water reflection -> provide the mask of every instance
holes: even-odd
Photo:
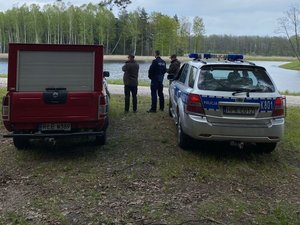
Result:
[[[268,72],[271,76],[277,87],[280,91],[298,92],[300,92],[300,71],[291,70],[285,69],[280,68],[279,66],[288,62],[260,61],[255,61],[256,65],[262,66],[266,68]]]
[[[271,76],[277,87],[280,91],[300,92],[300,71],[289,70],[280,68],[279,66],[287,62],[262,61],[254,61],[257,65],[265,67]],[[123,62],[118,63],[113,62],[113,63],[104,63],[104,69],[110,72],[110,79],[121,79],[123,76],[122,68]],[[140,68],[139,79],[144,80],[148,80],[148,70],[151,63],[140,63]],[[0,74],[7,74],[7,60],[0,59]]]

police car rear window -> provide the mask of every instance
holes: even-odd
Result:
[[[248,67],[226,66],[227,67],[219,66],[210,66],[212,65],[202,67],[200,73],[198,81],[198,88],[202,90],[227,91],[247,90],[255,92],[274,92],[275,88],[271,80],[263,67]]]

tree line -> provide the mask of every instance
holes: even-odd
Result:
[[[138,55],[152,55],[154,50],[159,49],[163,55],[169,55],[175,53],[182,55],[191,52],[238,53],[255,55],[278,56],[294,56],[293,51],[289,47],[289,40],[285,37],[236,36],[222,35],[212,35],[206,36],[204,23],[201,17],[194,17],[192,20],[186,17],[180,18],[176,15],[172,17],[156,12],[148,14],[144,8],[139,8],[131,12],[126,11],[126,8],[120,9],[117,19],[108,6],[104,4],[93,4],[91,3],[78,6],[67,4],[61,1],[57,1],[52,4],[48,4],[42,7],[36,4],[17,6],[4,12],[0,12],[0,53],[7,53],[9,42],[26,43],[73,44],[101,44],[105,46],[105,54],[127,54],[132,53]]]

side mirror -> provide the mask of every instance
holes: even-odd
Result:
[[[104,77],[109,77],[110,75],[109,71],[104,71],[103,74]]]
[[[174,80],[174,75],[173,74],[169,74],[167,77],[168,80]]]

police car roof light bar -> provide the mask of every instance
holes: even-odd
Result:
[[[201,59],[210,59],[215,58],[219,60],[237,61],[242,61],[244,57],[243,56],[242,54],[220,54],[202,53],[190,53],[189,56],[189,58],[192,58],[196,60]]]

